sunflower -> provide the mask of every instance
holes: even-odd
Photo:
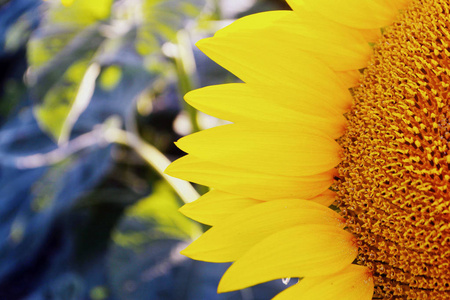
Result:
[[[190,135],[179,140],[176,145],[189,154],[174,162],[167,170],[167,174],[212,187],[210,192],[182,208],[183,213],[212,227],[182,252],[190,258],[214,262],[234,262],[224,275],[218,287],[219,293],[236,290],[279,278],[301,278],[298,283],[278,294],[274,299],[343,299],[354,300],[377,299],[450,299],[450,204],[448,187],[450,176],[450,110],[448,104],[450,93],[450,2],[442,0],[289,0],[292,11],[272,11],[245,17],[216,33],[214,37],[200,41],[197,46],[215,61],[236,75],[244,82],[207,87],[188,93],[184,99],[198,109],[233,123]]]

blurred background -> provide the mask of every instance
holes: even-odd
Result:
[[[169,162],[183,155],[172,143],[182,136],[224,122],[199,113],[183,102],[182,97],[189,90],[208,85],[237,81],[232,75],[215,64],[195,48],[195,41],[208,36],[238,17],[261,11],[288,8],[282,0],[63,0],[0,0],[0,300],[31,299],[164,299],[196,300],[233,299],[238,300],[269,299],[285,287],[279,280],[242,291],[218,295],[215,288],[228,265],[193,261],[177,253],[207,228],[184,217],[177,211],[180,206],[206,192],[207,188],[163,176],[162,172]]]

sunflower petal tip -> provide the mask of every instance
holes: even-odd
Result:
[[[177,147],[183,151],[188,152],[189,152],[188,150],[191,146],[195,146],[195,139],[193,142],[191,136],[193,136],[194,135],[189,135],[181,138],[175,142],[174,143]]]
[[[192,219],[194,219],[193,218],[189,216],[192,214],[193,210],[196,211],[192,207],[191,203],[187,203],[178,209],[179,212],[184,215]]]
[[[180,142],[181,139],[178,140],[173,143],[179,148],[180,148],[180,144],[183,144],[181,143]]]
[[[217,290],[218,293],[224,293],[233,291],[236,290],[231,287],[233,286],[230,286],[229,281],[225,276],[220,280]]]
[[[177,177],[177,164],[176,162],[172,162],[169,166],[167,166],[165,170],[162,172],[165,174],[173,177]]]
[[[185,249],[184,249],[180,251],[180,254],[184,256],[188,257],[192,259],[196,259],[195,256],[195,251],[191,251],[192,249],[191,245],[193,244],[188,245]]]
[[[189,164],[192,160],[193,158],[189,155],[185,155],[172,162],[168,165],[164,171],[164,174],[174,177],[176,177],[183,174],[188,169],[189,171]],[[179,142],[178,140],[175,144]]]
[[[184,213],[186,210],[185,206],[187,205],[184,205],[178,209],[178,213],[179,212],[184,215],[186,214]]]
[[[211,46],[211,44],[213,37],[208,37],[210,38],[205,38],[200,40],[195,43],[195,46],[202,51],[204,51],[204,49],[207,49],[210,44]]]
[[[191,259],[199,261],[204,261],[201,259],[202,258],[198,256],[196,251],[191,251],[191,250],[187,248],[179,252],[182,255]]]
[[[186,250],[181,250],[179,253],[184,256],[187,256],[188,258],[188,256],[185,251]]]
[[[163,173],[167,175],[172,176],[170,173],[172,172],[170,172],[172,168],[171,166],[173,165],[171,164],[164,169]]]
[[[185,94],[183,98],[185,101],[186,102],[190,104],[191,100],[192,102],[193,94],[195,94],[194,89],[194,91],[190,91]]]
[[[246,272],[239,268],[236,268],[236,260],[227,270],[222,277],[219,283],[217,291],[220,293],[225,293],[239,290],[255,285],[250,282],[248,275]]]

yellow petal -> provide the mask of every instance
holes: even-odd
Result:
[[[319,195],[309,200],[319,204],[323,205],[327,207],[331,205],[335,200],[336,196],[336,192],[335,192],[331,190],[327,190],[325,191]]]
[[[332,1],[326,0],[287,0],[290,6],[297,12],[304,12],[305,9],[312,10],[320,14],[329,19],[351,27],[367,29],[384,27],[392,23],[398,13],[398,12],[395,6],[389,3],[390,0],[336,0]]]
[[[302,107],[305,107],[305,113],[309,112],[315,100],[318,106],[328,106],[325,112],[332,110],[342,113],[347,111],[353,103],[353,99],[346,86],[340,80],[337,74],[316,60],[303,63],[303,59],[298,60],[298,52],[293,62],[287,62],[289,67],[285,74],[283,70],[288,68],[279,61],[285,58],[285,53],[282,53],[279,59],[268,58],[275,61],[269,62],[266,58],[258,59],[253,52],[248,53],[244,51],[243,60],[240,56],[239,49],[234,52],[235,58],[215,46],[211,46],[209,42],[202,40],[198,46],[205,52],[216,58],[220,64],[223,59],[223,64],[226,68],[229,62],[233,68],[229,70],[232,72],[235,67],[243,80],[252,83],[249,89],[256,90],[260,90],[260,94],[269,90],[268,97],[278,99],[278,104],[283,107],[290,108],[303,112]],[[247,55],[252,57],[254,65],[244,57]],[[275,91],[281,93],[277,98]],[[316,75],[320,77],[317,78],[311,78]],[[190,95],[186,99],[190,101]],[[263,68],[268,69],[265,73]],[[234,45],[225,45],[231,47]]]
[[[230,216],[244,209],[262,202],[262,201],[228,193],[216,190],[212,190],[193,202],[185,204],[179,211],[188,217],[202,223],[210,225],[214,225],[219,223]]]
[[[333,108],[339,102],[348,102],[347,96],[348,92],[335,96],[339,98],[336,103],[334,98],[325,96],[320,92],[302,85],[295,87],[284,87],[278,90],[275,86],[267,85],[239,83],[231,83],[205,87],[190,92],[185,95],[185,100],[190,104],[209,114],[232,121],[239,121],[247,119],[270,121],[285,122],[284,120],[279,120],[279,113],[275,111],[276,117],[270,117],[271,109],[279,110],[287,114],[289,122],[294,121],[289,115],[293,113],[293,111],[307,115],[314,115],[325,118],[334,118],[340,113]]]
[[[355,238],[349,233],[335,226],[325,225],[300,225],[276,233],[268,237],[253,247],[237,260],[225,273],[218,287],[219,292],[225,292],[239,289],[276,279],[288,277],[298,277],[319,276],[336,273],[351,264],[357,254],[357,248]]]
[[[182,254],[194,259],[213,262],[226,262],[235,261],[252,247],[267,237],[275,233],[300,224],[323,224],[343,228],[345,221],[341,216],[332,210],[324,206],[308,200],[290,199],[284,199],[282,200],[274,200],[249,207],[233,215],[210,229],[185,249]]]
[[[354,87],[358,85],[360,80],[361,74],[359,70],[350,70],[348,71],[336,72],[339,77],[339,78],[344,85],[348,87]]]
[[[368,42],[376,43],[381,37],[382,36],[382,32],[381,29],[377,28],[375,29],[360,29],[360,31],[361,33]]]
[[[185,100],[194,107],[210,115],[233,122],[262,122],[293,123],[318,129],[326,133],[333,138],[339,138],[343,133],[346,126],[346,119],[340,113],[333,109],[334,101],[347,101],[344,96],[339,100],[339,96],[326,98],[322,94],[306,89],[302,89],[277,88],[272,86],[262,85],[254,85],[242,83],[232,83],[206,87],[192,91],[185,95]]]
[[[398,9],[406,9],[411,2],[411,0],[392,0],[391,3]],[[386,0],[384,1],[388,1],[390,0]]]
[[[308,86],[310,88],[328,95],[340,94],[345,93],[347,89],[339,80],[336,74],[321,61],[306,53],[299,52],[296,48],[286,47],[260,36],[249,36],[236,43],[228,38],[208,38],[200,41],[196,44],[205,54],[231,72],[247,83],[264,84],[270,83],[271,85],[288,86],[296,88],[300,84]],[[335,109],[348,108],[349,103],[343,103]]]
[[[335,300],[339,299],[352,300],[371,300],[373,295],[374,287],[372,275],[370,271],[366,267],[355,265],[351,265],[337,273],[331,275],[314,277],[307,277],[303,279],[297,284],[287,289],[276,296],[271,300],[289,300],[293,299],[300,300]]]
[[[256,199],[269,200],[280,198],[293,198],[310,199],[324,192],[333,182],[333,177],[337,175],[336,170],[334,169],[318,175],[300,177],[291,177],[260,173],[240,168],[232,167],[213,163],[202,160],[191,155],[187,155],[172,163],[165,171],[166,174],[185,180],[212,187],[219,190]]]
[[[65,6],[71,6],[75,0],[61,0],[62,4]]]
[[[299,52],[306,52],[321,60],[332,69],[338,71],[343,71],[362,68],[366,66],[372,52],[371,48],[359,31],[350,29],[345,26],[322,17],[318,17],[311,13],[301,15],[301,18],[297,13],[290,11],[270,11],[244,17],[234,22],[230,25],[219,31],[215,34],[214,38],[224,38],[230,43],[247,43],[243,40],[248,40],[253,37],[262,39],[273,44],[286,45]]]
[[[299,128],[293,124],[277,124],[273,123],[263,125],[258,123],[256,127],[239,124],[230,124],[212,128],[181,138],[176,144],[180,149],[199,158],[220,164],[247,169],[269,174],[275,174],[287,176],[303,176],[319,174],[334,168],[340,161],[340,146],[331,138],[317,131],[304,127]]]

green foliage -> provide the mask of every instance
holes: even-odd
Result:
[[[77,95],[83,93],[81,83],[90,65],[97,63],[108,68],[108,60],[124,47],[133,47],[143,59],[149,73],[165,75],[172,67],[161,51],[161,44],[167,41],[174,41],[178,30],[183,27],[185,20],[198,14],[205,0],[197,0],[188,2],[179,0],[162,0],[124,1],[112,7],[112,0],[103,0],[94,2],[87,0],[78,0],[74,1],[64,1],[64,5],[57,3],[50,4],[47,16],[43,24],[28,43],[28,57],[30,65],[29,81],[39,102],[35,109],[36,116],[42,129],[60,143],[67,142],[75,120],[67,120],[71,114],[77,116],[82,112],[73,112],[74,108],[81,109],[86,105],[76,105]],[[104,68],[105,75],[100,74],[100,85],[107,90],[112,89],[120,79],[120,69],[117,65],[114,69]],[[92,81],[88,86],[96,86],[96,77],[85,79]]]
[[[55,183],[69,170],[73,162],[73,158],[69,158],[59,163],[52,166],[54,167],[48,169],[43,175],[43,176],[34,182],[31,188],[31,192],[33,196],[33,200],[30,204],[33,211],[37,213],[42,212],[46,209],[50,208],[57,196],[59,188]]]
[[[29,37],[31,29],[30,30],[31,24],[27,19],[23,18],[10,27],[6,34],[4,49],[9,52],[17,51],[22,45],[26,43],[26,42]]]
[[[99,78],[102,89],[109,91],[115,88],[116,86],[119,82],[121,78],[122,74],[120,67],[115,65],[113,65],[106,67],[102,72],[100,78]]]
[[[195,0],[190,2],[177,0],[144,0],[142,6],[142,24],[139,26],[137,34],[137,43],[136,47],[138,52],[142,55],[150,55],[155,51],[159,51],[160,44],[157,42],[162,40],[175,41],[176,37],[177,29],[182,28],[183,23],[188,17],[192,18],[197,17],[204,2],[203,0]]]
[[[72,29],[78,27],[83,28],[92,24],[98,21],[107,19],[110,15],[113,0],[98,0],[94,1],[90,0],[76,0],[74,1],[63,1],[63,5],[57,4],[59,5],[52,6],[48,16],[50,23],[56,24],[65,25]]]
[[[29,44],[28,56],[31,69],[30,82],[33,86],[33,90],[40,102],[35,108],[35,113],[42,129],[61,142],[67,141],[71,127],[63,126],[72,109],[84,75],[104,39],[99,30],[99,26],[91,26],[84,29],[69,19],[68,26],[60,32],[53,33],[51,27],[57,24],[48,24],[43,27],[44,34],[42,38],[38,35],[32,38]],[[71,23],[77,26],[70,27]],[[72,30],[66,31],[69,27]]]
[[[41,126],[47,131],[60,140],[63,136],[62,142],[67,140],[70,128],[67,128],[64,133],[65,128],[64,124],[73,106],[80,87],[81,81],[88,67],[87,61],[80,60],[75,62],[71,65],[57,82],[48,90],[43,99],[43,103],[35,107],[35,115],[41,122]]]
[[[22,81],[11,79],[6,81],[4,92],[0,99],[0,117],[6,117],[11,111],[17,103],[19,103],[21,97],[23,97],[25,89],[25,85]]]
[[[180,205],[171,188],[168,184],[163,181],[155,182],[154,190],[152,194],[145,198],[139,201],[125,211],[125,217],[139,222],[144,225],[145,230],[139,231],[116,231],[113,236],[113,240],[119,245],[123,247],[128,247],[136,249],[145,244],[158,239],[173,239],[188,240],[196,238],[201,232],[200,227],[195,223],[178,212]]]

